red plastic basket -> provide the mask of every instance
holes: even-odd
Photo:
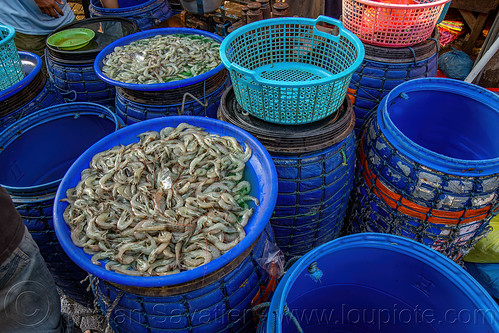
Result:
[[[395,4],[366,0],[343,0],[343,14],[342,18],[344,26],[355,34],[359,39],[368,44],[389,47],[399,47],[410,46],[424,41],[430,37],[436,25],[443,8],[450,0],[415,0],[416,4]]]

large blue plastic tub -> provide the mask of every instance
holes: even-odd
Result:
[[[168,1],[166,0],[118,0],[119,8],[104,8],[99,0],[91,0],[89,7],[90,16],[93,17],[110,16],[127,18],[134,21],[141,30],[149,29],[169,18],[174,14]]]
[[[359,145],[359,160],[356,180],[357,186],[353,196],[350,228],[352,232],[372,231],[392,233],[413,238],[457,260],[467,253],[476,241],[487,233],[487,225],[499,201],[499,145],[497,139],[497,129],[499,125],[499,96],[477,86],[456,80],[427,78],[414,80],[401,84],[387,95],[379,106],[377,114],[368,124]]]
[[[290,268],[280,282],[272,300],[266,325],[266,333],[299,332],[298,326],[305,332],[345,332],[354,333],[377,332],[389,333],[452,332],[497,332],[499,328],[499,307],[480,285],[463,269],[444,256],[412,240],[400,236],[366,233],[339,238],[313,250],[304,256]]]
[[[103,310],[107,311],[115,300],[120,297],[115,308],[111,315],[111,322],[114,329],[119,332],[180,332],[192,330],[204,330],[208,332],[225,327],[235,331],[253,319],[243,319],[245,315],[251,317],[248,300],[255,296],[261,284],[266,280],[264,271],[254,261],[260,254],[261,242],[265,241],[271,215],[275,205],[277,194],[277,177],[274,165],[270,156],[263,146],[251,135],[237,127],[217,120],[203,117],[174,116],[147,120],[126,127],[104,138],[92,146],[79,157],[68,170],[59,186],[54,205],[54,224],[57,236],[64,250],[75,263],[98,279],[99,283],[94,290]],[[233,136],[241,143],[247,143],[254,153],[246,164],[245,179],[251,183],[252,189],[250,194],[259,199],[259,203],[245,228],[246,236],[241,242],[221,257],[195,269],[167,276],[147,277],[126,276],[93,264],[90,260],[91,256],[72,243],[69,229],[62,216],[67,203],[59,200],[65,197],[66,190],[76,186],[80,179],[80,172],[88,166],[91,159],[95,154],[120,144],[128,144],[139,141],[137,135],[143,132],[153,130],[158,131],[167,126],[175,127],[184,122],[204,128],[210,133]],[[226,268],[235,262],[239,264],[229,270]],[[206,284],[195,285],[205,277]],[[248,279],[242,279],[245,275]]]
[[[42,61],[38,55],[28,52],[19,52],[19,54],[25,75],[23,79],[17,83],[4,90],[0,91],[0,131],[1,131],[19,119],[37,110],[42,109],[57,104],[65,102],[62,96],[55,88],[52,81],[47,79],[41,71]]]
[[[39,110],[19,120],[0,133],[0,183],[10,194],[16,207],[37,244],[57,284],[68,296],[85,305],[91,304],[92,299],[91,294],[86,291],[86,286],[79,283],[88,275],[70,260],[60,247],[55,234],[52,213],[55,194],[63,175],[75,159],[92,144],[101,138],[117,130],[120,125],[120,120],[108,108],[92,103],[66,103]]]

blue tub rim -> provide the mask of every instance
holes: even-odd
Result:
[[[94,61],[94,70],[98,77],[107,83],[114,86],[140,91],[157,91],[180,88],[200,82],[205,80],[224,69],[224,66],[222,62],[216,67],[209,71],[193,77],[181,80],[162,83],[150,84],[143,84],[127,83],[111,79],[102,72],[103,62],[104,58],[109,54],[113,52],[115,47],[129,44],[131,42],[142,39],[153,37],[157,35],[161,35],[176,34],[176,33],[195,34],[206,36],[222,44],[223,38],[210,32],[191,28],[178,28],[168,27],[164,28],[152,29],[144,31],[140,31],[121,38],[109,44],[99,52]]]
[[[117,15],[122,14],[128,12],[137,11],[142,12],[147,7],[159,1],[157,0],[147,0],[137,5],[133,6],[124,7],[118,8],[107,8],[102,6],[98,6],[93,3],[99,3],[100,5],[100,0],[91,0],[90,2],[90,6],[94,8],[91,9],[95,10],[100,11],[107,14],[113,14]]]
[[[115,131],[124,125],[123,121],[113,112],[107,107],[96,103],[88,102],[72,102],[66,103],[58,104],[38,110],[16,121],[0,132],[0,146],[4,148],[17,139],[21,134],[45,123],[63,118],[70,117],[91,115],[93,116],[106,117],[115,123]],[[20,187],[0,184],[4,188],[13,196],[17,194],[21,195],[29,193],[36,194],[46,193],[57,188],[62,178],[39,185]],[[73,110],[74,105],[83,106],[77,111]]]
[[[387,110],[387,105],[394,99],[401,95],[399,94],[416,91],[442,91],[448,93],[456,93],[473,99],[478,102],[487,105],[494,100],[499,106],[499,96],[488,90],[476,85],[458,80],[446,78],[419,78],[402,83],[389,92],[380,103],[377,109],[377,120],[381,131],[388,141],[397,149],[421,164],[438,171],[458,176],[471,177],[481,177],[488,176],[499,173],[499,157],[485,160],[467,160],[450,157],[430,150],[414,142],[401,132],[392,121]],[[495,110],[499,113],[499,109]]]
[[[389,234],[367,232],[341,237],[320,246],[314,249],[303,256],[287,271],[279,283],[274,294],[268,311],[269,315],[265,326],[267,332],[282,332],[282,320],[287,297],[291,288],[301,273],[309,267],[311,263],[334,252],[343,250],[365,248],[389,249],[422,261],[425,264],[445,273],[449,278],[460,290],[473,300],[478,307],[483,309],[494,308],[496,313],[499,313],[499,306],[479,283],[468,273],[454,262],[442,254],[414,240],[401,236]],[[486,320],[491,326],[499,328],[499,324]]]
[[[34,78],[40,71],[42,66],[42,62],[41,58],[37,55],[33,53],[24,51],[18,51],[22,63],[22,59],[28,59],[32,58],[36,61],[36,65],[32,69],[22,80],[1,91],[0,92],[0,102],[4,101],[18,92],[34,79]]]
[[[203,117],[181,116],[170,116],[145,120],[125,127],[101,139],[86,150],[70,167],[61,181],[54,200],[53,221],[56,235],[64,251],[79,267],[100,279],[121,285],[139,287],[157,287],[181,284],[207,275],[221,268],[239,256],[257,240],[269,223],[277,198],[277,172],[271,156],[259,141],[246,131],[224,121]],[[69,228],[62,216],[67,203],[59,201],[67,196],[65,190],[73,186],[68,177],[76,172],[88,167],[88,160],[96,153],[117,145],[115,139],[127,138],[126,134],[135,134],[133,143],[138,141],[137,135],[146,131],[157,130],[166,126],[175,126],[183,122],[205,128],[207,132],[212,133],[207,127],[216,125],[228,136],[230,132],[238,134],[238,141],[244,140],[253,150],[253,155],[250,160],[257,154],[265,158],[260,162],[267,172],[262,175],[263,188],[267,197],[256,209],[245,228],[247,235],[237,245],[222,256],[206,264],[189,271],[184,271],[176,274],[161,276],[131,276],[107,270],[101,266],[95,265],[90,261],[91,255],[84,253],[82,249],[73,244],[69,234]]]

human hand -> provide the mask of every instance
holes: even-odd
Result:
[[[57,18],[64,15],[63,11],[62,10],[58,5],[59,4],[63,5],[64,4],[63,0],[34,0],[37,5],[42,13],[52,17]]]

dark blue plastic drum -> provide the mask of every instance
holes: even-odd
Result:
[[[164,104],[153,104],[149,101],[131,96],[124,90],[120,88],[116,89],[115,108],[116,112],[127,125],[133,124],[145,120],[160,117],[181,115],[198,116],[213,118],[217,118],[217,110],[219,106],[221,97],[228,85],[230,80],[228,76],[225,76],[225,82],[217,87],[211,92],[202,92],[200,98],[192,98],[196,96],[190,94],[175,101],[166,102],[159,102]]]
[[[62,50],[52,46],[47,43],[45,53],[47,67],[49,75],[54,82],[55,86],[68,101],[85,102],[91,102],[114,108],[115,100],[115,87],[99,78],[95,72],[93,65],[95,58],[101,50],[114,41],[118,39],[138,31],[138,27],[135,22],[125,18],[115,17],[99,17],[86,19],[76,21],[59,28],[52,33],[53,34],[69,29],[80,28],[90,29],[95,32],[95,37],[91,40],[89,44],[80,49],[74,50]]]
[[[41,109],[64,102],[63,98],[60,93],[56,90],[51,80],[47,80],[46,76],[41,72],[42,62],[40,57],[33,53],[27,52],[18,52],[24,69],[25,77],[19,82],[0,92],[0,131],[1,131],[23,117],[37,110]]]
[[[499,328],[499,306],[478,283],[462,268],[444,256],[412,240],[400,236],[365,233],[340,238],[318,247],[301,258],[289,269],[281,280],[271,302],[265,327],[265,332],[281,333],[290,332],[344,332],[355,333],[378,332],[388,333],[453,332],[459,333],[478,332],[497,332]]]
[[[219,119],[229,122],[253,134],[268,150],[277,169],[278,181],[278,193],[277,202],[271,220],[272,227],[278,247],[282,250],[287,258],[303,255],[312,249],[339,236],[343,225],[351,190],[353,186],[355,159],[355,137],[353,131],[355,118],[350,100],[346,99],[335,115],[328,117],[324,120],[310,124],[297,126],[279,125],[265,122],[245,113],[235,99],[234,91],[231,86],[223,95],[219,110]]]
[[[76,158],[91,145],[104,136],[117,130],[120,125],[119,118],[105,107],[91,103],[66,103],[42,109],[22,118],[0,133],[0,183],[10,194],[16,207],[37,244],[57,284],[65,294],[84,305],[91,305],[93,297],[80,282],[86,277],[87,273],[74,264],[61,249],[54,230],[52,211],[57,188],[65,172]]]
[[[255,261],[262,256],[266,242],[272,242],[269,220],[275,205],[277,194],[277,175],[271,157],[262,145],[251,135],[237,127],[218,120],[203,117],[175,116],[147,120],[126,127],[104,138],[92,146],[76,160],[66,173],[60,185],[56,196],[54,210],[54,224],[57,236],[64,250],[72,260],[86,271],[96,277],[93,289],[100,306],[104,313],[109,313],[111,325],[116,332],[187,332],[198,331],[213,332],[222,330],[235,331],[242,329],[254,330],[254,321],[250,310],[253,300],[269,280],[268,274]],[[204,265],[191,270],[170,275],[146,277],[124,275],[93,264],[90,256],[72,242],[69,228],[63,218],[63,212],[68,203],[59,201],[65,197],[66,190],[75,186],[80,181],[80,172],[88,166],[90,161],[95,154],[120,144],[129,144],[138,141],[138,134],[152,130],[158,131],[167,126],[175,127],[184,122],[203,128],[210,133],[232,136],[241,143],[246,143],[252,150],[252,156],[246,164],[244,179],[250,182],[252,189],[250,193],[258,199],[259,203],[245,228],[246,236],[232,249],[220,257]]]
[[[118,0],[119,8],[107,8],[103,7],[100,0],[90,0],[89,11],[91,17],[95,17],[110,16],[126,18],[136,22],[140,30],[144,30],[152,28],[172,16],[174,13],[171,9],[169,2],[166,0]]]
[[[486,235],[488,222],[497,208],[499,193],[499,145],[496,139],[499,122],[499,96],[477,86],[450,79],[427,78],[403,83],[389,93],[379,106],[377,115],[370,120],[359,145],[359,160],[356,181],[356,189],[352,197],[351,232],[379,232],[396,234],[412,238],[446,255],[454,260],[460,260],[480,238]]]
[[[354,111],[356,116],[356,123],[355,130],[357,134],[366,120],[377,108],[382,99],[394,88],[400,84],[407,81],[419,78],[430,77],[436,77],[438,65],[438,31],[437,36],[413,47],[395,48],[387,48],[371,45],[365,45],[366,54],[363,62],[353,75],[349,87],[349,95],[353,102]]]

